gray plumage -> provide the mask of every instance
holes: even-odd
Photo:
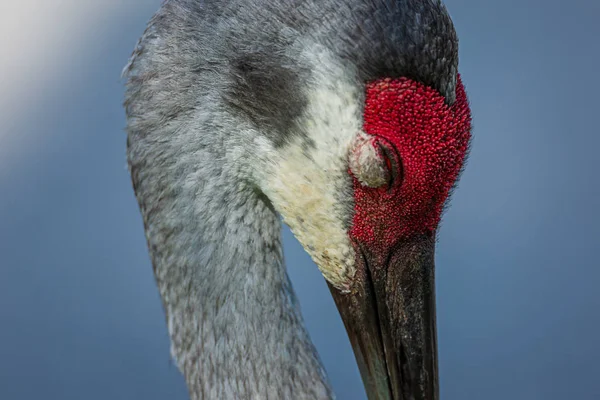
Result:
[[[166,313],[174,359],[185,376],[192,399],[327,399],[333,397],[324,369],[304,327],[300,310],[284,267],[280,234],[280,221],[269,199],[263,194],[252,173],[258,138],[266,138],[278,148],[284,147],[295,137],[303,137],[307,149],[313,145],[300,124],[307,101],[305,88],[322,73],[304,54],[323,47],[333,54],[345,77],[360,86],[372,78],[406,76],[436,88],[453,103],[457,61],[456,35],[443,5],[437,1],[338,0],[274,1],[269,0],[239,1],[170,0],[164,3],[149,24],[124,72],[127,79],[126,98],[128,159],[134,188],[142,213],[155,276]],[[332,82],[342,78],[333,72],[327,78]]]

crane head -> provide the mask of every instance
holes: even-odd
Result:
[[[223,92],[232,114],[218,123],[235,122],[230,131],[244,129],[243,135],[232,139],[232,156],[241,172],[267,198],[315,262],[328,283],[347,330],[370,399],[438,400],[438,383],[434,267],[434,244],[443,209],[464,165],[470,139],[470,110],[458,69],[458,44],[453,25],[441,2],[362,2],[355,6],[329,9],[321,22],[306,21],[322,28],[298,38],[285,29],[272,34],[279,42],[258,50],[251,46],[234,54],[228,90]],[[327,16],[337,19],[335,23],[327,22]]]

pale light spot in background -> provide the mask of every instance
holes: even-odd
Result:
[[[0,1],[0,47],[2,51],[0,66],[0,176],[4,175],[9,167],[16,167],[14,163],[24,156],[23,151],[34,142],[39,146],[49,137],[27,137],[19,133],[17,122],[26,117],[28,112],[37,109],[34,105],[41,94],[45,94],[58,89],[57,85],[63,82],[70,70],[69,65],[90,43],[94,44],[98,42],[94,35],[106,31],[106,26],[122,20],[130,13],[139,9],[140,4],[148,4],[148,1],[138,0],[116,1],[45,0]]]

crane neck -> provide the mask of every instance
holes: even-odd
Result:
[[[284,266],[281,242],[280,221],[267,198],[256,190],[239,182],[220,166],[217,154],[200,150],[196,154],[204,165],[200,169],[197,161],[184,157],[170,158],[173,165],[162,165],[153,155],[154,163],[142,162],[149,152],[137,160],[135,149],[129,149],[132,177],[143,216],[156,279],[165,310],[172,345],[171,352],[186,380],[192,399],[268,398],[329,399],[333,396],[320,360],[305,328],[297,300]]]

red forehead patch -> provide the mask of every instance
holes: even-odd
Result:
[[[363,128],[366,133],[375,137],[396,162],[392,164],[398,178],[388,186],[372,188],[363,185],[354,176],[355,211],[350,237],[367,245],[393,246],[396,242],[414,235],[435,231],[439,223],[444,203],[457,178],[464,161],[470,139],[471,119],[467,97],[459,75],[456,87],[456,100],[452,106],[447,105],[443,96],[435,90],[407,78],[378,80],[367,85]]]

